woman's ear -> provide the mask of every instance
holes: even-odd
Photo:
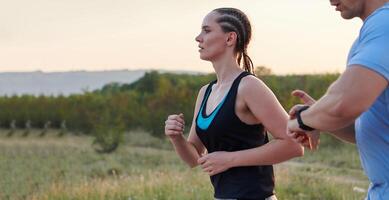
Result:
[[[237,34],[234,32],[230,32],[228,33],[227,34],[227,39],[226,43],[227,41],[227,46],[235,46],[235,45],[237,41]]]

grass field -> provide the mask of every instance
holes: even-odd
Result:
[[[0,134],[0,199],[72,200],[112,199],[129,200],[202,200],[213,199],[209,177],[198,168],[190,169],[179,160],[167,140],[154,138],[144,132],[133,132],[126,134],[125,142],[113,154],[97,154],[92,147],[92,137],[68,135],[59,138],[52,132],[43,137],[39,137],[37,132],[23,138],[19,132],[8,138],[3,130]],[[276,191],[278,199],[282,200],[309,199],[329,200],[336,199],[364,199],[368,182],[361,169],[355,146],[338,143],[325,136],[322,141],[322,145],[319,151],[314,153],[307,152],[305,157],[292,160],[275,166],[276,184]]]

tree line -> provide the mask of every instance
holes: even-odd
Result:
[[[66,96],[35,96],[29,95],[0,97],[0,128],[26,128],[26,127],[43,129],[49,123],[52,128],[63,129],[65,125],[67,130],[78,133],[95,135],[97,144],[107,143],[107,147],[114,147],[113,143],[120,141],[124,130],[143,129],[156,136],[163,137],[164,123],[167,116],[172,113],[184,113],[188,127],[192,120],[195,101],[200,87],[217,78],[213,74],[197,75],[162,73],[152,71],[146,73],[143,77],[134,83],[128,84],[111,83],[98,90],[85,92],[81,94]],[[316,98],[324,94],[329,85],[338,78],[339,74],[305,75],[292,75],[282,76],[272,75],[270,71],[257,68],[257,76],[272,89],[285,109],[289,109],[293,105],[298,103],[298,99],[291,97],[290,92],[295,89],[303,89]]]

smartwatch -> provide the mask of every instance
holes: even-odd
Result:
[[[314,131],[315,129],[311,127],[304,124],[301,117],[301,112],[302,112],[308,109],[310,107],[308,106],[304,106],[296,112],[296,118],[300,129],[307,131]]]

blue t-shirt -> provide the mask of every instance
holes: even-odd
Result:
[[[389,89],[387,87],[376,100],[373,105],[358,118],[355,123],[356,137],[356,141],[360,156],[363,168],[368,177],[371,182],[366,199],[379,200],[389,200]],[[359,36],[354,43],[349,53],[347,65],[350,67],[355,64],[360,65],[374,71],[389,81],[389,2],[375,11],[365,20],[360,32]]]

